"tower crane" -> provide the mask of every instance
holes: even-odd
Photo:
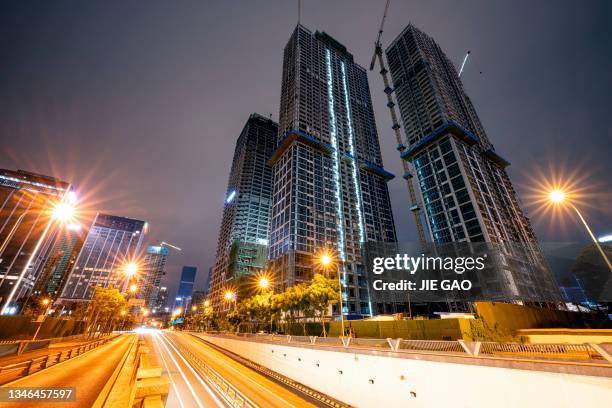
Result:
[[[160,246],[164,246],[172,248],[178,250],[178,251],[182,251],[181,248],[180,248],[176,246],[171,244],[164,241],[163,240],[160,244]]]
[[[384,91],[387,96],[387,104],[393,123],[392,128],[395,134],[397,145],[397,150],[402,154],[406,149],[406,145],[403,143],[392,94],[393,90],[389,84],[388,73],[384,59],[381,41],[385,22],[391,0],[387,0],[382,19],[375,44],[375,49],[370,66],[370,70],[373,70],[377,59],[380,66],[380,71],[385,87]],[[421,246],[425,248],[426,242],[425,233],[420,212],[421,208],[419,205],[412,179],[413,173],[411,164],[407,161],[402,159],[404,173],[403,177],[406,181],[409,193],[410,209],[413,214]]]

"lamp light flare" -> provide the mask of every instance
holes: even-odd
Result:
[[[552,190],[549,194],[549,198],[551,202],[556,203],[560,203],[566,200],[566,194],[564,191],[556,189],[557,190]]]
[[[61,202],[54,207],[52,215],[54,219],[63,222],[68,222],[74,218],[75,209],[73,205],[67,203]]]
[[[263,289],[265,289],[269,287],[270,283],[268,278],[264,277],[263,277],[259,279],[259,287]]]
[[[230,301],[234,300],[235,298],[235,293],[231,291],[227,291],[224,296],[225,300]]]
[[[124,270],[126,275],[130,277],[136,274],[138,270],[138,266],[134,263],[132,262],[126,264]]]

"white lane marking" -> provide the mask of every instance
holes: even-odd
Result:
[[[230,364],[224,364],[225,367],[230,368],[254,384],[263,389],[268,393],[274,396],[288,405],[292,407],[297,408],[297,407],[279,396],[273,393],[268,389],[254,380],[247,376],[237,369]],[[216,353],[223,355],[222,353],[221,353],[217,350],[211,347],[212,350]],[[228,356],[229,361],[234,362],[232,363],[240,364],[234,360],[229,357]],[[203,343],[199,343],[199,342],[195,344],[205,344]]]
[[[161,339],[161,343],[167,351],[173,361],[178,369],[184,381],[188,387],[195,401],[199,408],[204,408],[190,382],[183,371],[174,357],[166,345],[164,341],[163,336]]]
[[[174,392],[178,400],[181,407],[181,408],[185,408],[185,406],[181,398],[176,384],[174,380],[170,369],[164,357],[163,356],[163,351],[159,345],[159,340],[158,340],[156,335],[152,335],[153,338],[160,351],[159,354],[162,360],[173,386],[174,390]]]
[[[208,390],[210,394],[218,405],[219,407],[224,408],[226,405],[221,402],[217,397],[216,394],[209,386],[201,377],[200,375],[192,366],[182,355],[174,346],[172,343],[161,334],[161,339],[163,343],[167,343],[170,347],[172,347],[177,354],[183,361],[192,372],[199,382]],[[163,345],[167,348],[165,344]]]

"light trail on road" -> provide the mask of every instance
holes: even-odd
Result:
[[[154,332],[152,335],[156,347],[164,364],[173,386],[173,390],[168,397],[168,406],[171,406],[172,399],[175,398],[179,405],[183,408],[197,407],[202,408],[218,407],[223,408],[228,406],[220,400],[216,393],[204,381],[200,375],[172,344],[160,332]],[[176,378],[176,371],[180,374],[180,378]],[[175,356],[179,356],[179,361]]]
[[[188,334],[166,332],[162,336],[166,337],[170,342],[176,344],[177,351],[181,349],[187,350],[218,373],[228,382],[238,389],[255,405],[266,408],[271,407],[293,408],[312,407],[320,405],[299,392],[291,389],[279,383],[240,363]]]

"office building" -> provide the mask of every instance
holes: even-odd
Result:
[[[62,291],[60,300],[62,304],[90,300],[93,295],[95,286],[109,287],[110,285],[122,291],[126,291],[130,279],[125,272],[125,268],[128,263],[136,262],[139,256],[142,242],[147,230],[147,225],[144,221],[106,214],[98,213],[89,229],[87,236],[70,274]]]
[[[58,204],[68,199],[70,194],[70,184],[52,177],[20,170],[14,171],[0,168],[0,305],[2,314],[18,312],[21,304],[31,292],[38,278],[41,268],[58,229],[63,227],[62,223],[53,216]]]
[[[501,251],[500,262],[503,266],[502,279],[498,283],[519,300],[523,297],[547,299],[560,298],[551,273],[544,259],[530,222],[521,208],[515,191],[506,171],[509,164],[495,149],[488,137],[452,63],[433,39],[410,24],[385,50],[407,143],[398,147],[402,158],[411,162],[416,172],[405,177],[415,176],[425,211],[430,239],[433,243],[463,242],[485,242],[494,244]]]
[[[45,261],[42,265],[42,269],[37,279],[33,293],[38,296],[45,296],[54,299],[59,296],[68,275],[70,271],[73,267],[84,242],[85,237],[87,233],[78,223],[72,223],[58,230],[50,251]]]
[[[297,25],[284,50],[277,148],[272,157],[274,181],[269,258],[275,281],[283,288],[310,280],[316,268],[318,253],[323,250],[332,252],[337,261],[343,284],[345,314],[370,315],[369,293],[363,262],[362,247],[367,241],[394,242],[396,237],[387,184],[394,176],[384,169],[379,144],[366,70],[356,63],[346,47],[324,32],[312,32],[303,26]]]
[[[230,305],[223,301],[223,293],[230,288],[234,290],[244,289],[249,285],[243,285],[249,278],[263,270],[267,261],[268,247],[268,233],[270,222],[270,212],[272,196],[272,170],[269,161],[275,146],[278,128],[276,122],[257,114],[251,114],[237,140],[225,198],[222,221],[219,234],[215,261],[210,279],[211,296],[214,307],[218,310],[226,310]]]
[[[197,271],[197,268],[193,266],[183,266],[179,285],[176,296],[175,301],[174,308],[188,308],[191,302],[194,284]]]
[[[159,291],[161,288],[161,281],[165,273],[166,264],[169,253],[169,249],[163,246],[148,246],[145,251],[143,262],[141,277],[141,289],[139,292],[145,301],[145,305],[150,309],[157,309]]]

